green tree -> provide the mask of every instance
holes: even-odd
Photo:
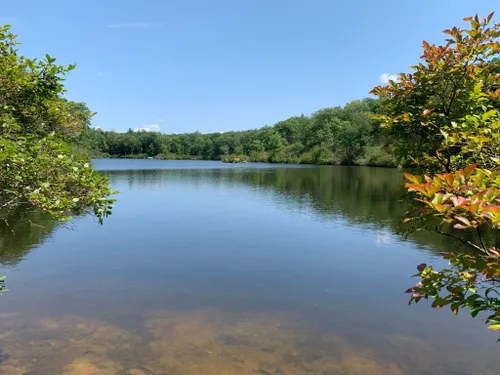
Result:
[[[270,151],[277,151],[283,147],[283,140],[279,134],[280,133],[274,133],[270,134],[267,140],[267,149]]]
[[[497,27],[488,28],[477,19],[468,19],[472,29],[466,30],[455,28],[443,31],[449,36],[448,43],[442,47],[423,42],[424,52],[421,63],[413,67],[413,73],[400,73],[398,82],[391,82],[389,86],[374,88],[373,93],[388,100],[383,100],[384,114],[378,118],[390,127],[391,133],[398,145],[398,155],[407,162],[419,167],[449,172],[466,166],[471,159],[464,156],[464,150],[458,145],[444,144],[442,131],[449,132],[455,124],[463,123],[466,116],[478,111],[478,106],[490,106],[497,97],[498,83],[497,74],[492,67],[491,60],[497,52]],[[473,92],[488,94],[478,101],[470,97]]]
[[[261,152],[265,149],[263,144],[261,140],[255,139],[257,140],[253,140],[248,146],[248,151],[249,153],[256,152]]]
[[[286,143],[291,144],[298,142],[303,142],[305,133],[308,131],[310,121],[308,117],[303,115],[299,117],[292,117],[286,120],[278,122],[275,126],[278,133],[279,133]]]
[[[85,126],[83,132],[72,141],[78,147],[78,153],[87,148],[89,154],[96,156],[127,157],[152,157],[168,159],[244,160],[263,162],[333,164],[352,164],[386,166],[396,166],[392,152],[391,141],[381,130],[380,123],[371,117],[380,112],[380,100],[370,98],[351,102],[343,107],[325,108],[316,112],[311,116],[302,115],[289,118],[274,125],[246,131],[235,131],[222,133],[202,134],[198,132],[183,134],[168,134],[128,131],[127,133],[103,132]]]
[[[72,65],[66,67],[55,64],[55,59],[47,55],[41,60],[27,58],[18,54],[16,38],[11,32],[8,25],[0,26],[0,141],[0,200],[1,214],[4,220],[8,220],[8,213],[19,206],[36,207],[60,220],[68,220],[73,214],[94,213],[100,221],[110,213],[113,200],[109,198],[111,192],[106,178],[94,172],[86,159],[71,153],[66,141],[77,136],[89,123],[92,114],[84,104],[74,103],[63,98],[65,91],[63,84],[64,76],[76,66]]]
[[[492,14],[482,20],[478,16],[465,18],[471,28],[444,30],[448,37],[446,45],[438,46],[423,43],[424,51],[421,62],[413,68],[413,73],[399,75],[399,80],[374,89],[373,93],[382,97],[383,114],[380,118],[396,140],[398,154],[407,161],[408,168],[419,174],[406,174],[408,193],[417,201],[405,218],[410,230],[431,230],[456,239],[464,251],[442,254],[451,263],[449,268],[438,270],[424,264],[418,266],[420,281],[407,291],[411,296],[410,302],[433,298],[433,307],[449,306],[456,315],[461,308],[468,308],[473,317],[482,312],[489,313],[486,319],[490,329],[500,330],[500,301],[497,287],[500,274],[500,250],[496,242],[500,225],[500,113],[495,105],[500,93],[500,75],[492,67],[492,59],[500,53],[500,24],[491,24]],[[494,233],[491,239],[487,233]]]
[[[89,152],[91,156],[100,156],[109,152],[106,135],[102,130],[89,128],[85,130],[74,139],[72,140],[71,144],[79,148],[78,150],[82,149]]]

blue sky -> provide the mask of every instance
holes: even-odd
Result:
[[[92,123],[105,129],[152,128],[168,133],[197,131],[208,132],[249,129],[271,124],[294,115],[309,114],[323,107],[342,105],[352,100],[365,97],[371,88],[381,82],[381,75],[405,71],[419,59],[422,39],[432,42],[442,42],[442,30],[462,23],[463,17],[479,13],[484,16],[498,7],[498,1],[464,0],[379,1],[289,0],[100,0],[77,1],[57,0],[16,0],[2,3],[0,23],[12,23],[14,33],[19,35],[21,53],[31,57],[42,56],[47,52],[65,64],[77,61],[78,66],[67,79],[68,97],[73,100],[85,101],[91,109],[98,112]]]

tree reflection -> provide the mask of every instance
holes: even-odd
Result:
[[[30,252],[32,248],[44,242],[52,233],[59,224],[52,219],[50,215],[42,213],[40,210],[28,209],[25,207],[18,207],[0,216],[0,264],[9,266],[15,265],[25,257]]]
[[[140,186],[167,189],[170,183],[203,184],[221,185],[221,187],[244,186],[270,193],[271,199],[297,210],[307,210],[315,215],[317,219],[328,221],[339,217],[351,224],[370,227],[403,237],[400,218],[404,213],[408,203],[402,194],[401,188],[403,179],[399,170],[393,169],[358,167],[265,168],[259,169],[250,167],[245,168],[195,169],[147,170],[107,171],[113,185],[124,184],[130,189]],[[0,219],[0,264],[11,265],[18,263],[32,248],[46,240],[58,225],[49,216],[37,211],[19,209],[8,214],[10,226]],[[413,233],[408,239],[423,248],[438,252],[460,249],[460,243],[451,238],[427,233]]]
[[[401,225],[401,217],[404,213],[409,202],[403,194],[403,178],[399,169],[337,166],[326,166],[324,167],[274,168],[229,168],[207,169],[145,170],[113,171],[108,173],[113,183],[127,183],[131,190],[136,186],[151,186],[168,189],[169,184],[175,182],[198,184],[206,183],[224,186],[243,185],[273,193],[272,196],[277,202],[291,206],[297,210],[312,210],[318,219],[327,221],[339,217],[354,225],[368,226],[377,229],[384,230],[405,239],[404,230]],[[435,233],[413,233],[407,238],[421,248],[437,252],[461,249],[461,244],[454,239],[436,234]],[[472,238],[477,234],[472,232],[465,234]]]

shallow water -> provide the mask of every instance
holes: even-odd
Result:
[[[13,232],[1,227],[0,274],[7,274],[9,291],[0,298],[0,375],[180,374],[350,374],[496,374],[500,361],[496,355],[495,334],[487,331],[481,321],[431,308],[424,303],[409,308],[404,290],[411,284],[417,262],[440,263],[435,252],[458,246],[439,237],[420,236],[404,241],[396,231],[405,203],[399,200],[401,178],[396,170],[366,168],[269,165],[227,165],[223,163],[140,160],[96,160],[95,166],[109,174],[114,188],[120,190],[119,203],[102,228],[91,218],[77,219],[64,227],[37,213],[19,213]]]

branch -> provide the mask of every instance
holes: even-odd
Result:
[[[470,246],[484,254],[489,255],[485,249],[469,241],[450,233],[439,230],[437,226],[435,228],[436,233],[449,237],[456,239],[465,244]]]
[[[19,198],[16,196],[14,197],[10,200],[0,206],[0,207],[4,208],[2,207],[6,207],[8,206],[17,199]]]
[[[447,164],[443,159],[438,156],[437,152],[435,152],[434,155],[433,155],[444,168],[447,173],[451,172],[450,168],[449,167],[449,160]],[[448,155],[449,157],[449,154]]]
[[[479,239],[480,242],[482,247],[483,247],[484,251],[487,252],[487,249],[483,241],[481,233],[479,227],[476,227],[477,232]]]
[[[9,224],[6,218],[2,218],[2,219],[4,222],[6,226],[12,233],[14,235],[16,234],[12,227]]]

